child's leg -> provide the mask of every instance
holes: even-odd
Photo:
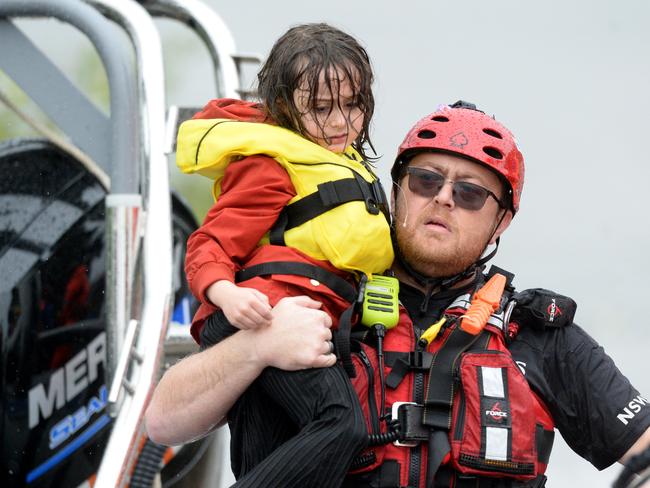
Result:
[[[291,372],[267,367],[251,388],[260,389],[277,404],[298,427],[299,432],[280,446],[237,481],[234,487],[327,487],[338,488],[342,483],[351,463],[352,458],[366,446],[368,435],[365,421],[355,392],[343,368],[339,364],[328,368],[317,368]],[[219,342],[238,330],[229,324],[222,312],[218,311],[209,318],[201,332],[201,344],[203,349]],[[246,441],[240,438],[235,444],[245,451],[255,451],[257,446],[246,445]],[[269,430],[273,426],[260,426],[261,431],[250,437],[259,440],[259,435],[269,437]],[[231,453],[234,461],[246,453]],[[272,438],[264,439],[267,445],[277,444]],[[268,405],[260,404],[249,408],[265,409]],[[243,429],[237,429],[241,434]]]
[[[200,333],[201,350],[218,343],[238,331],[238,329],[230,324],[221,310],[218,310],[207,319]]]
[[[275,451],[275,449],[295,435],[298,430],[295,424],[289,417],[282,406],[273,401],[259,383],[259,379],[252,383],[236,402],[228,413],[228,422],[231,433],[230,454],[232,471],[237,478],[250,471]],[[205,349],[223,340],[239,330],[230,324],[220,309],[207,319],[200,335],[201,348]]]
[[[364,418],[357,397],[343,368],[338,364],[332,367],[289,372],[267,367],[258,380],[262,388],[287,412],[289,416],[300,428],[298,434],[283,444],[262,462],[244,476],[233,486],[238,487],[335,487],[340,487],[349,468],[352,458],[366,446],[368,435]]]

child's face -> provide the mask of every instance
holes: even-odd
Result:
[[[310,100],[310,88],[304,83],[294,91],[294,103],[300,114],[301,121],[310,138],[319,145],[333,152],[341,153],[356,139],[363,127],[364,115],[358,104],[355,94],[358,90],[354,90],[351,80],[347,78],[342,70],[336,69],[328,73],[330,79],[328,84],[325,78],[325,72],[320,73],[317,94],[314,100]]]

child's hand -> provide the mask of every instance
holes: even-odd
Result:
[[[259,291],[251,288],[240,287],[226,280],[222,280],[214,283],[207,289],[206,294],[208,299],[215,305],[222,309],[226,317],[233,326],[242,329],[253,329],[270,325],[272,317],[270,303],[269,305],[268,297]]]

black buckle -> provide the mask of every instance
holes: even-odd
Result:
[[[318,195],[323,205],[326,209],[330,209],[347,202],[358,200],[364,201],[366,209],[371,215],[376,215],[382,212],[388,217],[389,213],[387,201],[385,194],[379,180],[369,182],[354,171],[354,178],[326,182],[318,185]]]
[[[386,216],[387,220],[390,220],[390,215],[388,205],[388,201],[385,193],[380,181],[376,180],[371,183],[371,190],[374,200],[376,207]]]
[[[392,418],[399,421],[400,438],[392,443],[397,446],[408,447],[412,447],[417,446],[419,442],[428,441],[429,437],[429,429],[422,423],[424,407],[413,402],[395,402],[392,406]]]
[[[337,191],[337,185],[333,180],[328,182],[322,183],[317,186],[318,192],[321,200],[323,204],[326,208],[331,208],[335,207],[341,203],[342,199],[339,195]]]
[[[376,196],[374,186],[363,178],[358,173],[354,172],[354,176],[356,180],[364,200],[365,204],[367,210],[370,214],[375,215],[379,214],[380,210],[378,204],[380,200]]]
[[[420,370],[424,370],[428,371],[431,366],[433,358],[433,354],[429,352],[416,350],[409,353],[409,360],[411,369]]]

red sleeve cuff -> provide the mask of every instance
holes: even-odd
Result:
[[[227,280],[234,283],[234,271],[228,266],[222,263],[209,262],[202,265],[194,274],[192,281],[192,289],[197,299],[204,303],[211,305],[214,305],[207,299],[206,294],[207,288],[217,281],[223,280]]]

